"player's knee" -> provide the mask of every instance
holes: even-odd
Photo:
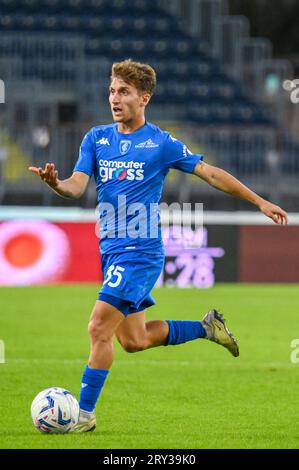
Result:
[[[106,342],[111,340],[111,339],[107,334],[107,332],[104,327],[103,322],[98,321],[94,319],[91,319],[88,325],[88,332],[90,337],[93,342],[97,341]]]
[[[125,339],[121,341],[120,342],[120,343],[124,350],[129,353],[133,353],[145,350],[147,347],[146,342],[142,340],[137,340]]]

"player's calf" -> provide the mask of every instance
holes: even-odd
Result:
[[[134,340],[125,338],[117,337],[118,340],[124,350],[129,353],[134,353],[148,349],[149,345],[148,341],[146,339],[142,339]]]

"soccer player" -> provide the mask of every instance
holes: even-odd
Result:
[[[193,173],[217,189],[243,199],[255,205],[277,224],[288,224],[288,219],[285,211],[254,193],[226,171],[203,162],[203,156],[192,154],[185,145],[146,120],[145,110],[155,89],[156,81],[155,71],[149,65],[126,60],[112,65],[109,100],[114,124],[95,126],[85,135],[80,148],[80,154],[71,177],[60,181],[54,163],[47,163],[44,168],[29,167],[35,173],[60,196],[68,198],[79,198],[86,190],[90,177],[94,176],[98,195],[100,218],[100,248],[104,281],[91,315],[88,327],[91,345],[89,360],[83,374],[80,397],[80,419],[73,432],[84,432],[93,430],[96,425],[95,406],[113,362],[113,339],[115,335],[125,351],[132,353],[159,346],[176,345],[200,338],[205,338],[223,346],[235,357],[239,355],[238,345],[220,313],[214,309],[210,310],[201,321],[146,321],[145,309],[156,303],[150,294],[162,270],[164,259],[161,231],[157,224],[157,212],[149,209],[159,203],[165,178],[169,169],[173,168],[189,173]],[[132,229],[137,210],[140,214],[138,238]],[[157,231],[150,229],[156,224]]]

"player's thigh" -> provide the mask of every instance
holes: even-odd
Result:
[[[116,331],[116,335],[118,339],[121,343],[127,341],[138,342],[146,337],[146,325],[145,327],[146,319],[146,310],[140,312],[129,314],[119,325]]]
[[[89,324],[89,331],[91,334],[95,334],[99,332],[106,334],[104,335],[110,337],[115,334],[118,327],[123,322],[125,318],[123,314],[119,310],[113,306],[103,301],[97,300],[91,313]]]

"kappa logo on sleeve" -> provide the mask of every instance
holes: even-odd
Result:
[[[111,146],[110,145],[110,144],[108,140],[108,138],[106,138],[102,137],[101,139],[96,142],[96,144],[105,145]]]
[[[183,155],[184,157],[188,157],[189,156],[194,154],[188,149],[188,147],[186,145],[183,145]]]

